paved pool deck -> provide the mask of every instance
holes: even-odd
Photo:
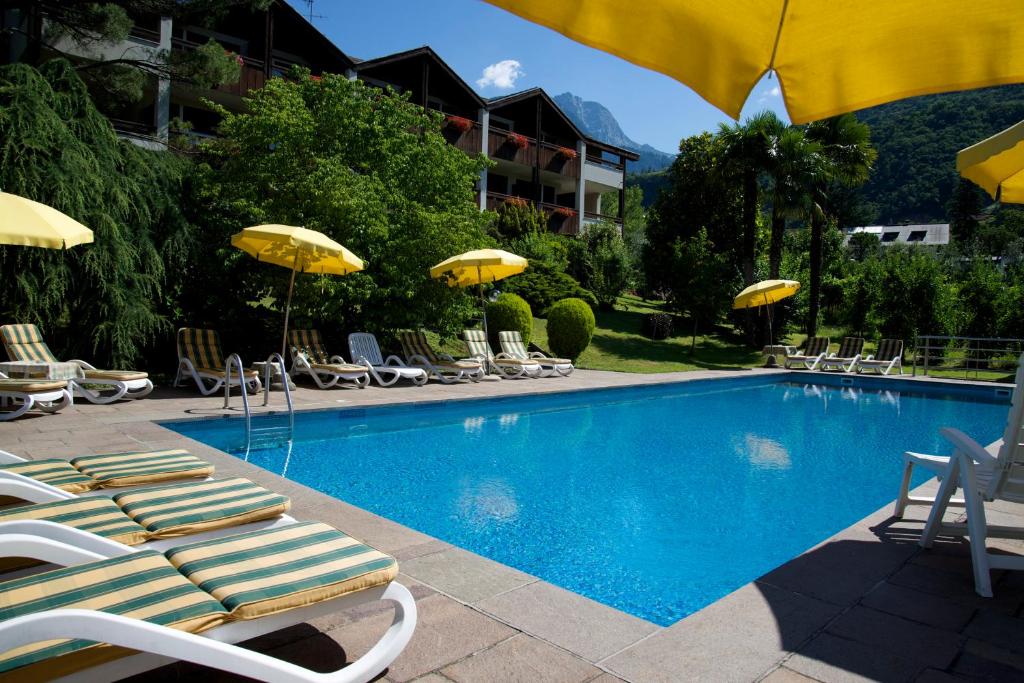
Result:
[[[593,601],[275,475],[157,425],[156,420],[224,415],[222,395],[203,397],[196,392],[161,388],[145,400],[108,406],[76,405],[59,414],[35,416],[0,424],[0,448],[35,458],[183,446],[216,465],[218,476],[245,476],[292,498],[295,518],[324,520],[399,558],[402,581],[416,597],[420,620],[411,643],[380,680],[391,681],[555,681],[559,682],[668,681],[903,681],[1024,680],[1024,572],[994,572],[995,599],[976,597],[966,541],[943,538],[928,552],[916,546],[928,508],[911,507],[906,520],[893,520],[888,506],[688,618],[664,628]],[[455,400],[740,376],[779,371],[749,370],[637,375],[582,370],[567,378],[509,381],[493,379],[474,384],[319,390],[303,385],[293,394],[297,410]],[[251,641],[248,646],[320,671],[334,671],[365,652],[382,634],[390,620],[390,608],[380,605],[344,612]],[[231,681],[243,679],[179,663],[138,678],[147,681]],[[987,507],[991,523],[1024,525],[1024,507],[1000,503]],[[1024,555],[1024,541],[992,541],[989,547]],[[280,410],[284,397],[274,392],[270,407]]]

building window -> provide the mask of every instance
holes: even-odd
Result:
[[[899,232],[884,232],[881,237],[881,242],[885,243],[894,242],[899,238]]]
[[[927,234],[927,230],[915,230],[911,231],[907,239],[907,242],[923,242]]]

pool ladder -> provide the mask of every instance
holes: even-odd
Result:
[[[233,354],[227,358],[225,374],[225,393],[224,408],[229,410],[232,369],[237,367],[245,420],[246,453],[252,449],[271,448],[291,443],[294,432],[294,409],[289,384],[290,379],[285,367],[285,362],[280,353],[275,353],[267,358],[264,368],[263,389],[264,395],[263,406],[269,405],[271,379],[273,366],[277,366],[287,405],[287,424],[253,428],[252,423],[252,414],[248,398],[248,390],[241,359],[238,354]]]

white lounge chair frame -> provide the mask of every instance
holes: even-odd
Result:
[[[401,379],[410,379],[414,385],[421,386],[427,383],[428,373],[422,368],[409,366],[400,358],[392,354],[384,359],[377,341],[374,335],[370,333],[351,333],[348,337],[349,350],[354,362],[367,368],[370,374],[380,386],[385,387],[393,385]],[[383,375],[389,376],[386,380]]]
[[[826,356],[830,341],[828,337],[816,337],[813,339],[818,339],[824,342],[822,351],[816,354],[801,354],[787,355],[784,360],[784,365],[785,369],[794,369],[795,365],[799,364],[803,365],[803,369],[814,370]],[[809,340],[808,347],[812,346]]]
[[[339,372],[331,371],[321,368],[314,368],[305,355],[292,349],[292,363],[289,373],[293,378],[302,375],[310,376],[320,389],[328,389],[334,387],[341,381],[351,381],[357,388],[364,388],[369,385],[370,379],[368,371]],[[330,357],[331,363],[348,364],[339,354]]]
[[[862,356],[860,351],[851,355],[846,348],[846,338],[841,345],[839,351],[828,355],[821,359],[819,364],[820,370],[839,369],[846,373],[852,372],[860,361]],[[851,338],[860,340],[859,346],[861,350],[865,341],[861,338]],[[846,355],[838,355],[844,353],[845,350]]]
[[[8,421],[18,418],[34,408],[46,413],[55,413],[71,404],[73,400],[70,388],[43,392],[27,392],[0,388],[0,407],[16,406],[13,410],[0,412],[0,421]],[[7,379],[6,374],[0,373],[0,378]]]
[[[1016,388],[1003,437],[999,443],[995,455],[959,430],[945,427],[939,433],[954,446],[954,454],[946,459],[946,468],[939,474],[941,482],[919,544],[926,549],[932,545],[939,534],[969,537],[976,593],[984,597],[992,597],[990,570],[995,569],[1024,570],[1024,557],[993,554],[986,550],[987,537],[1024,539],[1024,527],[1007,527],[987,524],[983,502],[1001,500],[1024,504],[1024,394],[1024,355],[1021,355],[1016,376]],[[959,503],[965,507],[967,524],[943,522],[948,507]],[[953,495],[959,486],[965,495],[962,501],[953,501]],[[939,456],[932,456],[931,465],[938,470]],[[909,464],[903,479],[909,479]]]
[[[470,369],[457,369],[438,366],[425,355],[417,353],[408,354],[403,343],[403,352],[407,353],[405,360],[410,367],[422,367],[427,373],[445,384],[451,384],[466,380],[477,383],[484,375],[484,366],[482,362],[478,368]],[[437,359],[454,363],[458,361],[449,354],[437,352],[431,349]],[[478,360],[474,358],[465,360]],[[427,343],[424,338],[423,343]]]
[[[176,660],[185,661],[270,683],[366,683],[383,671],[405,648],[415,628],[417,617],[415,601],[406,587],[395,581],[387,585],[364,590],[261,618],[234,622],[215,627],[198,635],[105,612],[77,609],[58,609],[26,615],[0,623],[0,652],[42,641],[69,638],[90,640],[128,648],[140,652],[64,677],[62,681],[116,680],[148,671]],[[360,659],[340,670],[328,673],[317,673],[263,654],[231,645],[323,616],[377,600],[394,602],[395,612],[392,623],[381,639]],[[25,557],[65,567],[135,553],[137,549],[50,521],[0,522],[0,557]]]
[[[903,354],[903,340],[888,340],[884,339],[880,342],[878,355],[883,357],[876,359],[875,355],[871,354],[857,362],[856,372],[859,373],[865,370],[870,370],[887,376],[895,368],[899,368],[899,375],[903,374],[902,358]],[[882,348],[888,342],[894,346],[887,349]],[[884,356],[892,356],[889,358],[884,358]]]
[[[224,358],[225,368],[223,375],[209,373],[197,369],[190,359],[182,355],[179,347],[179,359],[177,371],[173,386],[177,387],[181,386],[187,377],[191,377],[202,395],[207,396],[211,395],[223,388],[227,379],[229,387],[241,386],[244,382],[248,391],[254,394],[259,393],[262,388],[262,383],[257,375],[245,382],[245,373],[241,370],[237,378],[231,378],[229,370],[232,356],[237,356],[237,354],[229,354]]]
[[[554,363],[551,358],[543,353],[535,351],[527,352],[519,330],[499,332],[499,341],[502,351],[494,357],[498,359],[534,360],[541,368],[540,377],[549,377],[555,375],[566,377],[572,374],[575,369],[573,363]],[[511,344],[502,337],[507,334],[512,337]]]
[[[507,379],[516,379],[528,377],[539,377],[543,371],[539,363],[534,364],[508,363],[502,364],[501,360],[510,360],[507,356],[494,354],[486,338],[482,340],[469,340],[467,334],[476,330],[463,330],[463,339],[471,358],[483,362],[486,368],[495,372],[500,376]],[[474,352],[474,345],[481,345],[486,349],[486,353]]]

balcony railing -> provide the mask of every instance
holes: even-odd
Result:
[[[575,150],[567,146],[542,141],[538,149],[540,168],[575,178],[579,177],[580,173],[579,159]]]
[[[603,214],[596,212],[587,211],[583,213],[585,221],[596,222],[609,222],[617,224],[621,226],[622,220],[619,216],[613,215]]]
[[[540,204],[540,209],[548,215],[548,228],[553,232],[566,235],[575,235],[579,233],[580,223],[579,217],[576,211],[571,208],[545,202]]]
[[[450,120],[445,123],[442,133],[445,138],[450,144],[471,155],[482,153],[482,128],[480,124],[470,121],[471,125],[468,129],[464,130],[459,127],[466,125],[457,120]],[[463,122],[469,119],[458,117]]]
[[[265,61],[243,56],[239,80],[235,83],[219,85],[214,90],[240,96],[244,96],[251,90],[262,88],[266,82]],[[188,40],[176,37],[171,40],[173,49],[192,50],[198,48],[201,44]]]
[[[621,158],[621,156],[618,162],[606,159],[602,156],[594,156],[588,153],[586,157],[586,161],[609,169],[621,171],[624,169],[625,165]]]
[[[534,166],[537,150],[537,145],[535,139],[506,131],[493,129],[488,131],[488,152],[490,157],[528,166]],[[519,139],[525,140],[525,146],[521,146],[515,143]]]

